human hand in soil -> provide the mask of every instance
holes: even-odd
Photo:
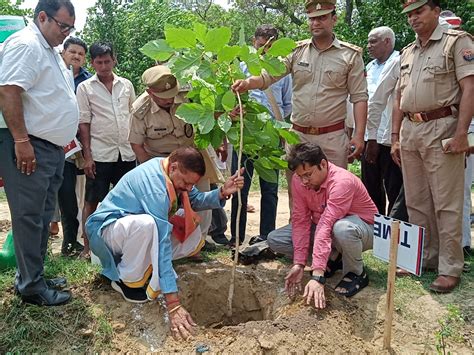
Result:
[[[186,340],[191,337],[194,333],[194,327],[198,325],[193,321],[191,316],[184,307],[181,306],[177,309],[169,314],[170,322],[170,328],[173,336],[176,341],[181,339]]]
[[[306,302],[309,306],[314,297],[314,304],[316,308],[321,309],[322,309],[326,307],[326,303],[324,291],[324,285],[314,280],[310,280],[307,284],[304,291],[303,297],[307,298],[306,299]]]
[[[304,265],[295,264],[291,269],[285,278],[285,289],[289,298],[293,301],[296,296],[301,290],[301,282],[303,277],[304,271]]]
[[[237,172],[228,179],[221,188],[221,194],[220,198],[222,199],[227,198],[236,192],[240,189],[242,189],[244,185],[244,178],[242,175],[244,172],[244,168],[240,168],[240,176],[238,176]]]

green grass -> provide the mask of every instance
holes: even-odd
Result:
[[[89,291],[98,277],[98,268],[85,261],[54,256],[49,256],[45,264],[45,277],[65,276],[73,289],[73,300],[64,306],[52,307],[41,307],[23,304],[19,298],[13,295],[14,270],[0,273],[0,324],[0,353],[31,353],[76,352],[85,353],[111,350],[113,334],[112,326],[108,320],[106,312],[87,297]]]

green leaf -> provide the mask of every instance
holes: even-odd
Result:
[[[209,77],[213,76],[213,72],[211,66],[211,64],[207,61],[202,61],[196,72],[196,74],[200,76],[201,78],[206,79],[211,78]]]
[[[177,116],[181,119],[187,123],[193,124],[197,124],[200,120],[206,110],[203,106],[197,103],[185,103],[180,105],[176,111],[176,116]]]
[[[280,158],[278,158],[274,156],[271,156],[267,158],[280,169],[287,169],[288,167],[288,162]]]
[[[295,47],[296,49],[296,42],[288,38],[282,38],[277,40],[276,40],[268,50],[266,53],[267,55],[275,57],[282,56],[286,56],[292,52]]]
[[[181,28],[170,27],[165,30],[165,37],[168,44],[173,48],[178,49],[187,48],[191,48],[195,47],[196,43],[196,35],[193,30]]]
[[[277,58],[269,58],[264,61],[260,61],[260,65],[271,75],[273,76],[277,76],[282,74],[285,73],[286,69],[285,65]]]
[[[175,60],[171,68],[172,72],[178,77],[182,77],[186,75],[193,71],[197,70],[200,64],[200,56],[194,56],[190,53],[188,53],[180,57]]]
[[[140,52],[147,56],[156,61],[166,61],[175,53],[174,49],[168,46],[167,42],[163,39],[156,40],[150,41],[141,48],[140,47]]]
[[[263,156],[264,157],[259,157],[259,162],[263,168],[264,167],[266,169],[273,169],[273,165],[268,158]]]
[[[278,131],[281,137],[283,137],[287,143],[291,145],[298,144],[300,141],[299,137],[295,132],[291,132],[285,129],[278,129]]]
[[[236,104],[236,98],[234,93],[230,90],[224,94],[222,98],[221,103],[223,107],[227,112],[231,111],[235,108]]]
[[[239,142],[239,128],[236,126],[234,126],[229,129],[227,133],[227,136],[229,140],[234,146],[238,146]]]
[[[227,133],[232,126],[232,122],[228,115],[226,114],[222,114],[218,119],[218,124],[220,128],[223,132]]]
[[[196,35],[197,40],[203,44],[205,43],[205,39],[207,31],[207,26],[201,23],[195,22],[194,25],[194,31]]]
[[[197,148],[200,149],[206,149],[211,143],[210,135],[208,134],[202,134],[198,132],[196,132],[194,137],[194,141]]]
[[[208,133],[214,128],[216,121],[214,117],[214,112],[212,111],[205,111],[202,116],[201,116],[199,121],[198,124],[199,129],[202,134],[206,134]]]
[[[278,130],[273,127],[272,122],[271,120],[267,121],[264,128],[264,132],[270,139],[270,145],[273,147],[278,147],[280,144],[280,139]]]
[[[237,56],[240,52],[241,48],[237,46],[229,46],[225,45],[220,51],[219,50],[217,62],[219,63],[228,62],[232,62]]]
[[[205,41],[205,50],[210,51],[214,53],[218,53],[229,41],[231,37],[231,29],[227,27],[219,27],[221,28],[212,29],[206,34]]]
[[[242,61],[246,62],[248,60],[250,53],[250,51],[249,46],[245,45],[240,46],[240,51],[239,56]]]
[[[254,135],[255,139],[257,143],[258,144],[262,146],[269,145],[271,144],[271,138],[265,135],[264,135],[262,131],[252,131],[252,133],[250,134]]]
[[[261,178],[268,182],[277,183],[278,181],[278,177],[276,172],[272,169],[267,169],[261,165],[261,159],[259,159],[254,161],[254,167],[258,174]]]
[[[240,46],[244,46],[246,43],[245,34],[245,30],[243,22],[239,31],[239,40],[238,45]]]
[[[219,127],[215,126],[213,130],[211,131],[209,135],[211,140],[211,145],[215,148],[217,148],[222,144],[223,140],[225,134],[224,133]]]
[[[214,111],[215,107],[215,99],[216,101],[215,95],[212,91],[207,88],[202,88],[200,92],[200,101],[201,103],[207,110]]]
[[[245,60],[246,63],[250,74],[257,76],[261,74],[262,67],[260,63],[261,62],[258,55],[255,53],[250,53],[248,56],[247,60]]]

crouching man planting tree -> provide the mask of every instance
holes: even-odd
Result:
[[[347,297],[353,296],[368,284],[368,277],[363,267],[362,252],[372,248],[374,215],[377,209],[360,179],[349,172],[329,162],[321,148],[314,143],[302,143],[292,147],[288,157],[288,166],[296,175],[292,180],[293,196],[292,224],[271,232],[268,237],[268,244],[272,250],[293,258],[294,264],[285,279],[285,287],[290,298],[294,297],[301,289],[304,268],[308,260],[309,253],[312,249],[311,279],[305,287],[304,295],[309,305],[313,299],[316,308],[325,308],[326,304],[324,289],[325,279],[332,276],[337,270],[342,268],[344,277],[335,288],[336,292]],[[309,247],[312,241],[313,247]]]
[[[176,338],[187,339],[193,332],[195,324],[190,315],[180,304],[175,272],[171,261],[196,254],[203,246],[199,224],[199,217],[193,210],[221,208],[232,194],[243,187],[244,179],[235,175],[229,178],[221,188],[208,192],[200,192],[194,186],[205,173],[205,164],[202,154],[193,147],[175,149],[168,158],[153,158],[127,173],[109,193],[96,211],[87,220],[86,229],[90,242],[90,248],[100,259],[103,269],[102,273],[111,280],[112,288],[118,292],[129,302],[140,303],[155,299],[160,293],[164,293],[172,334]]]

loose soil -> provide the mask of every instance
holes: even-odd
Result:
[[[290,303],[284,292],[283,285],[288,266],[279,261],[270,261],[248,266],[239,266],[236,273],[236,285],[232,317],[226,317],[228,291],[232,261],[229,256],[223,256],[212,262],[197,264],[189,263],[176,266],[182,303],[199,325],[196,335],[191,340],[178,342],[169,336],[168,321],[160,301],[139,305],[127,303],[103,281],[98,278],[92,285],[72,287],[73,294],[95,303],[105,310],[114,330],[112,351],[147,352],[177,352],[194,353],[205,350],[215,353],[256,353],[263,354],[356,352],[361,353],[382,353],[385,297],[384,290],[369,286],[357,295],[350,299],[338,295],[332,290],[342,276],[339,271],[328,283],[326,289],[327,309],[317,310],[304,304],[302,297]],[[435,333],[439,328],[438,320],[446,314],[446,308],[428,293],[421,297],[414,297],[404,312],[395,312],[392,339],[393,350],[397,353],[436,353]],[[474,328],[472,321],[467,321],[464,332],[465,344],[450,344],[449,350],[453,353],[473,354]],[[259,193],[251,193],[249,200],[256,208],[256,213],[248,213],[247,238],[258,234],[259,206]],[[280,195],[277,228],[285,225],[289,218],[287,195],[283,191]],[[0,245],[9,227],[8,207],[5,202],[0,202]],[[61,240],[53,240],[53,250],[57,251]],[[474,306],[472,296],[467,302]],[[86,328],[84,334],[90,333]]]

